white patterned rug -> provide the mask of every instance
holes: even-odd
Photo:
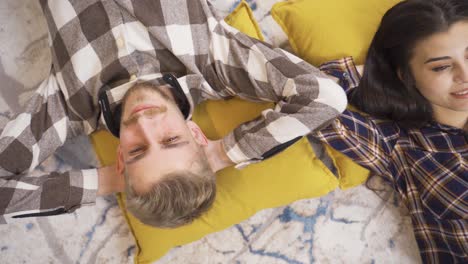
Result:
[[[354,263],[416,263],[420,261],[409,218],[397,201],[386,202],[363,186],[346,191],[337,190],[322,198],[299,201],[285,207],[264,210],[244,222],[190,244],[173,249],[157,263]],[[113,196],[98,199],[96,205],[82,208],[72,214],[48,218],[22,219],[12,224],[0,225],[0,263],[132,263],[135,252],[135,243]],[[25,0],[1,0],[0,8],[0,128],[4,127],[6,123],[48,72],[50,63],[45,22],[37,2]],[[96,163],[87,138],[79,138],[48,160],[38,170],[65,169],[69,166],[82,167],[92,166]],[[250,4],[268,42],[276,46],[287,47],[287,38],[269,14],[272,5],[280,0],[250,0]],[[226,15],[240,1],[230,0],[211,0]],[[81,153],[78,157],[73,153]]]

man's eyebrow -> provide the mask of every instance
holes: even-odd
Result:
[[[173,144],[164,145],[163,144],[162,149],[171,149],[176,148],[190,144],[189,143],[189,141],[180,141],[182,142],[173,143]]]
[[[425,61],[424,64],[425,64],[436,61],[443,60],[448,60],[452,58],[449,56],[442,56],[444,57],[439,57],[431,58]]]
[[[141,159],[147,155],[148,151],[145,151],[144,153],[135,157],[130,160],[126,161],[125,164],[128,164],[126,165],[132,164]]]
[[[173,144],[165,145],[162,146],[162,149],[168,150],[166,149],[172,149],[188,145],[189,143],[189,141],[181,141],[183,142],[178,142]],[[146,151],[142,154],[137,156],[130,160],[125,162],[126,165],[132,164],[145,157],[148,152],[149,151]]]

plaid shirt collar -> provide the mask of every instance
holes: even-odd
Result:
[[[452,135],[464,135],[466,136],[468,132],[467,132],[462,129],[447,125],[442,124],[435,121],[433,121],[426,125],[426,127],[430,127],[434,129],[442,131]]]

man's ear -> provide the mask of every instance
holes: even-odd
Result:
[[[192,121],[187,121],[187,125],[193,137],[198,144],[202,146],[207,146],[208,144],[208,140],[206,136],[197,124]]]
[[[116,167],[117,172],[119,175],[123,175],[125,168],[122,150],[121,151],[120,143],[117,148],[117,152]]]

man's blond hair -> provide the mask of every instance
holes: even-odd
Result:
[[[126,205],[128,210],[143,223],[152,226],[162,228],[175,228],[190,223],[197,218],[211,207],[215,199],[216,193],[216,179],[214,174],[204,156],[197,161],[200,169],[195,173],[190,171],[176,171],[165,175],[152,186],[149,191],[142,194],[136,193],[131,184],[126,173]]]

